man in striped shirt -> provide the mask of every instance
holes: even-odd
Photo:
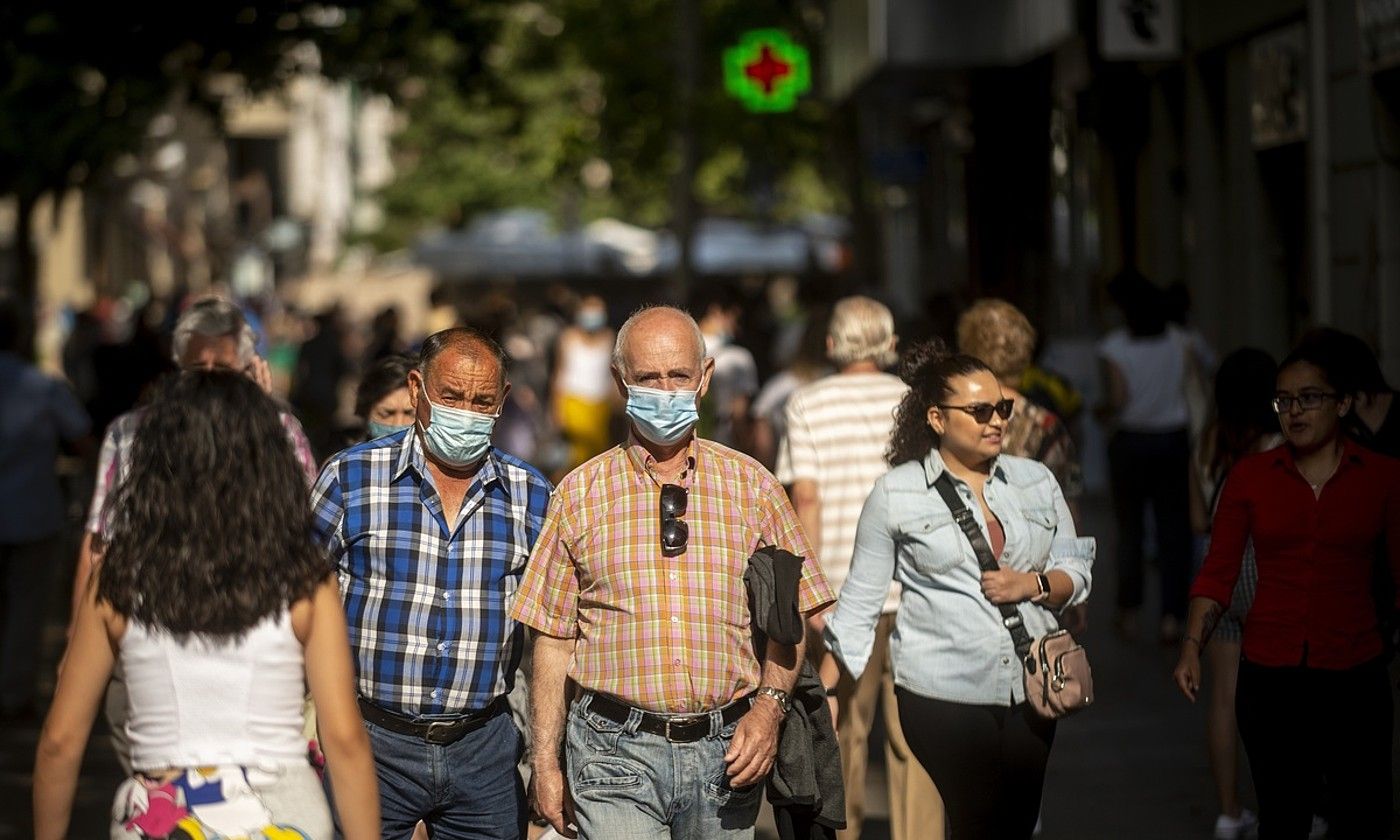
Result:
[[[367,723],[378,773],[384,838],[407,838],[422,819],[433,838],[513,840],[524,836],[524,791],[515,766],[522,740],[505,703],[522,650],[521,629],[507,614],[531,548],[540,532],[552,487],[536,469],[490,445],[492,429],[509,392],[503,351],[493,341],[472,329],[454,328],[429,336],[407,381],[417,423],[407,429],[360,444],[334,456],[324,467],[312,493],[315,531],[337,565],[356,670],[361,712]]]
[[[819,536],[819,555],[828,580],[839,590],[847,577],[854,548],[857,523],[864,503],[876,480],[888,470],[885,457],[894,421],[894,411],[907,388],[899,378],[882,371],[896,360],[892,313],[881,302],[856,295],[837,301],[828,326],[827,353],[839,372],[797,389],[786,406],[787,435],[780,447],[777,475],[790,489],[794,507],[808,533]],[[896,584],[885,601],[871,662],[858,681],[841,671],[832,656],[822,658],[822,678],[827,686],[836,686],[838,739],[841,747],[848,827],[837,834],[840,840],[858,840],[863,816],[868,739],[878,701],[884,704],[892,840],[942,836],[942,802],[928,774],[911,754],[899,725],[887,648],[900,593]]]
[[[826,608],[833,599],[792,508],[777,481],[750,457],[694,435],[698,402],[708,389],[713,366],[695,321],[677,309],[655,306],[632,316],[618,332],[613,375],[628,404],[629,440],[582,465],[561,482],[512,609],[512,616],[536,630],[532,678],[533,786],[537,810],[568,838],[578,834],[586,838],[671,837],[695,840],[752,838],[764,779],[774,763],[779,730],[803,650],[769,641],[763,661],[756,657],[743,575],[756,549],[770,544],[804,557],[797,607],[806,616]],[[566,676],[582,690],[568,703]],[[568,750],[567,781],[560,760],[560,744]]]

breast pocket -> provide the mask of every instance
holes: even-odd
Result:
[[[1026,561],[1031,568],[1042,569],[1046,564],[1057,527],[1058,519],[1054,508],[1024,508],[1021,513],[1025,526],[1027,541]]]
[[[900,525],[898,549],[900,559],[917,572],[924,575],[935,575],[948,571],[957,565],[962,558],[962,549],[965,538],[952,519],[947,516],[927,516]]]

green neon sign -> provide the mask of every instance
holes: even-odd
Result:
[[[784,31],[776,29],[759,29],[746,32],[738,44],[725,50],[723,56],[724,79],[727,92],[739,100],[747,110],[759,113],[787,112],[795,109],[798,98],[811,88],[811,69],[808,49],[794,42]]]

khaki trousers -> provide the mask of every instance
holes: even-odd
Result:
[[[892,840],[941,840],[944,836],[944,813],[942,800],[929,775],[911,752],[902,731],[897,710],[889,651],[889,638],[894,626],[895,615],[887,614],[880,618],[871,657],[860,679],[854,680],[844,672],[837,687],[839,714],[837,728],[846,798],[847,829],[837,833],[838,840],[858,840],[865,811],[866,772],[868,761],[868,742],[878,702],[883,704],[883,718],[887,736],[885,748]]]

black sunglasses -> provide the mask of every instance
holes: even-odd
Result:
[[[991,420],[993,412],[1004,420],[1009,419],[1014,409],[1014,402],[1010,399],[1004,399],[994,404],[986,403],[977,403],[963,406],[955,405],[937,405],[943,409],[954,409],[966,412],[979,424],[986,424]]]
[[[661,526],[661,544],[663,557],[675,557],[685,552],[688,543],[689,529],[683,518],[687,512],[688,492],[685,487],[673,484],[664,484],[661,488],[660,506]]]

